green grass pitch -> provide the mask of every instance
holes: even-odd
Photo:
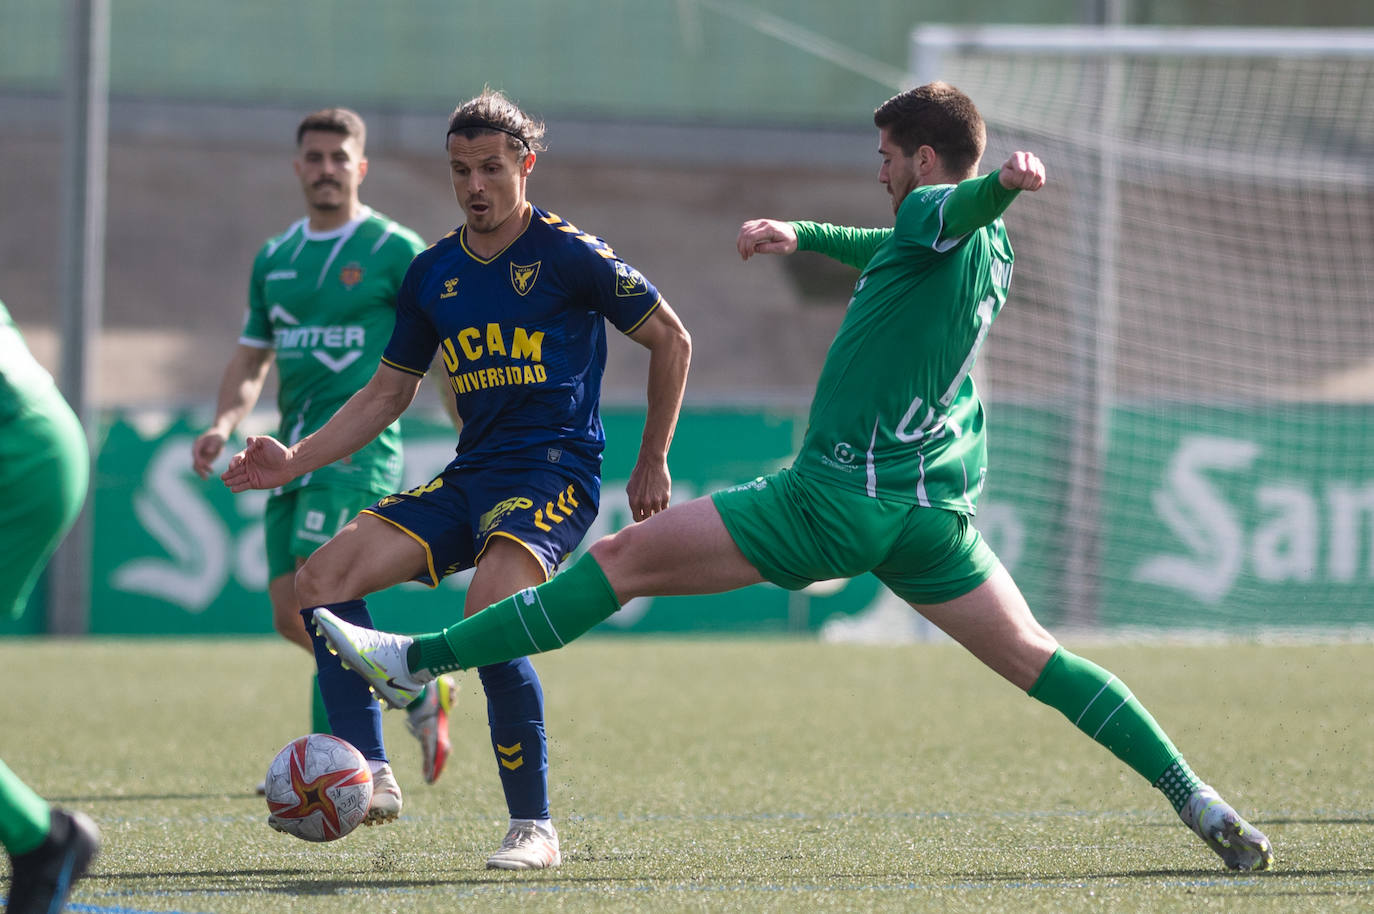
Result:
[[[422,784],[416,746],[393,711],[384,723],[407,804],[400,821],[321,846],[269,831],[264,802],[251,792],[276,750],[306,729],[308,658],[281,641],[263,640],[11,640],[0,643],[7,693],[1,714],[5,762],[46,796],[92,814],[106,833],[102,856],[73,899],[86,914],[287,912],[610,911],[1198,912],[1320,912],[1370,910],[1374,896],[1374,644],[1075,646],[1122,677],[1156,715],[1196,769],[1275,841],[1278,865],[1268,874],[1231,874],[1181,825],[1160,795],[1056,713],[1016,692],[953,645],[837,646],[800,641],[593,638],[535,661],[545,684],[551,745],[551,790],[566,863],[556,871],[512,875],[482,868],[504,830],[504,813],[476,675],[467,675],[452,726],[455,751],[439,784]]]

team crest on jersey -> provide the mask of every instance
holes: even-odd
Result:
[[[444,285],[445,291],[438,296],[442,299],[452,298],[457,295],[456,288],[459,282],[458,278],[451,278],[444,281]]]
[[[647,293],[647,280],[635,269],[622,261],[616,261],[615,266],[617,275],[616,282],[616,296],[621,297],[632,297]]]
[[[519,265],[512,262],[510,266],[511,281],[516,292],[523,297],[529,293],[536,281],[542,261],[537,261],[530,265]]]
[[[363,267],[355,261],[342,267],[339,274],[339,279],[346,289],[351,289],[358,285],[363,280],[364,272]]]
[[[517,496],[502,500],[478,518],[479,534],[485,533],[496,525],[507,515],[513,511],[529,509],[535,504],[531,499],[521,496]]]

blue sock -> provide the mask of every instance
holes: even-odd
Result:
[[[486,694],[491,737],[510,817],[517,819],[549,819],[547,775],[547,745],[545,733],[542,688],[529,658],[523,658],[479,667],[478,672]]]
[[[319,689],[323,698],[332,734],[352,744],[369,760],[387,761],[382,735],[380,706],[361,677],[342,668],[339,658],[330,652],[324,639],[316,633],[311,614],[316,607],[300,610],[312,641],[317,666]],[[369,628],[375,627],[363,599],[324,605],[343,621]]]

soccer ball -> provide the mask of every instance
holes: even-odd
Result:
[[[353,831],[366,816],[374,790],[369,763],[356,748],[344,740],[329,735],[314,733],[293,740],[280,751],[270,765],[266,779],[266,799],[270,814],[267,823],[276,830],[310,841],[320,842],[336,840]]]

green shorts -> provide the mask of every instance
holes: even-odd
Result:
[[[89,449],[81,424],[55,388],[32,394],[31,401],[8,416],[0,417],[0,615],[20,617],[46,563],[77,516],[86,497],[89,475]]]
[[[854,577],[870,571],[903,600],[918,604],[935,604],[965,595],[988,579],[1000,562],[973,525],[969,516],[949,511],[872,498],[863,493],[810,480],[790,469],[712,494],[712,499],[733,541],[766,580],[793,591],[820,580]]]
[[[323,486],[307,486],[270,496],[266,504],[264,521],[269,580],[294,571],[299,561],[303,561],[353,519],[358,512],[374,503],[385,494],[366,490]]]

